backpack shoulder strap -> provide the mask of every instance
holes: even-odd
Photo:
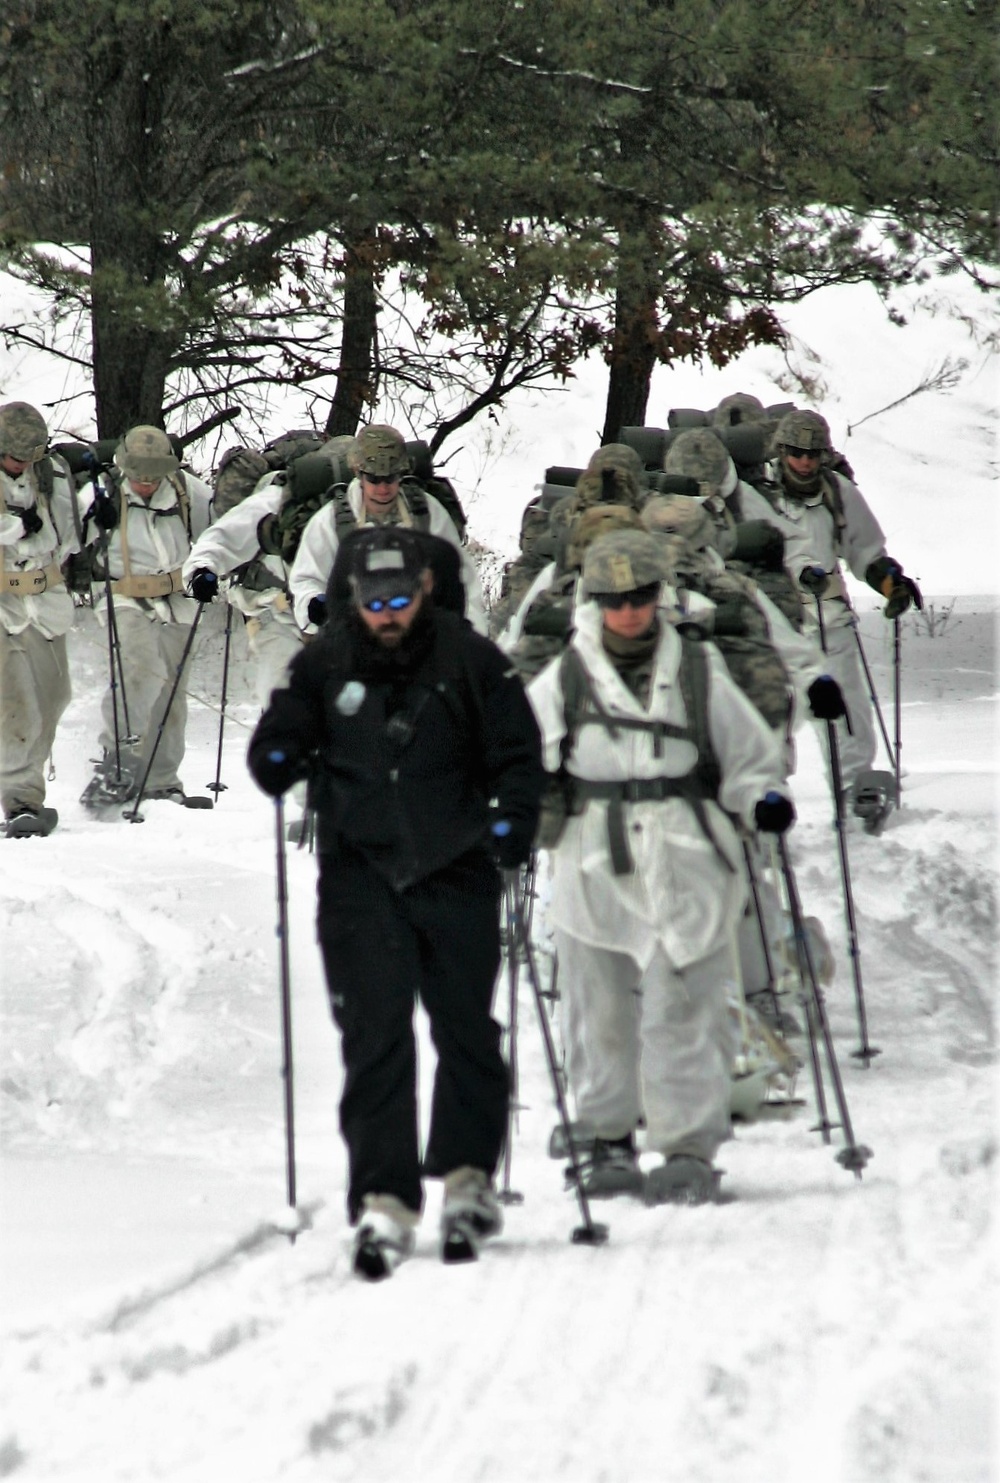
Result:
[[[703,783],[713,795],[717,793],[721,778],[721,772],[711,739],[708,721],[710,679],[708,658],[701,641],[683,634],[678,634],[682,644],[679,679],[692,740],[696,743],[698,753],[697,772]]]
[[[343,538],[357,527],[358,521],[351,507],[348,495],[348,487],[343,484],[334,485],[330,499],[334,508],[334,519],[335,533],[339,544]]]
[[[403,480],[400,491],[400,496],[405,504],[416,529],[426,533],[430,529],[430,513],[427,494],[419,482],[411,477]]]
[[[179,469],[172,474],[168,475],[168,479],[177,496],[180,513],[190,539],[192,533],[191,518],[191,502],[185,476],[182,470]]]
[[[821,482],[823,502],[833,517],[838,538],[846,528],[846,518],[843,505],[843,498],[838,475],[831,471],[825,471],[821,476]]]

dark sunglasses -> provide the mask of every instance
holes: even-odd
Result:
[[[383,598],[375,598],[363,604],[366,610],[377,615],[387,608],[393,612],[403,611],[411,605],[414,599],[414,594],[398,594],[387,599]]]
[[[798,459],[805,458],[813,459],[818,461],[822,459],[822,454],[821,450],[815,449],[808,449],[788,446],[786,445],[784,449],[786,456]]]
[[[381,475],[373,474],[363,471],[363,477],[366,482],[375,485],[388,485],[398,480],[401,476],[397,473]]]
[[[636,608],[644,606],[656,600],[661,584],[656,582],[622,593],[612,593],[598,594],[596,600],[602,609],[619,610],[626,606]]]

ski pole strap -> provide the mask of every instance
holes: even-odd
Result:
[[[608,802],[607,824],[609,845],[614,875],[625,875],[633,872],[634,866],[625,831],[624,803],[659,802],[671,798],[681,798],[689,803],[705,836],[728,871],[735,872],[735,867],[721,848],[704,805],[704,800],[715,795],[692,773],[681,777],[662,776],[646,779],[631,779],[620,781],[591,781],[573,777],[571,781],[576,798],[585,803],[591,800]]]
[[[36,596],[53,588],[64,584],[63,574],[58,564],[52,563],[43,568],[26,568],[13,571],[5,570],[0,573],[4,590],[21,597]]]

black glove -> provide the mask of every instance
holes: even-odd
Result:
[[[901,573],[890,593],[884,611],[885,619],[892,620],[897,618],[907,611],[912,603],[919,611],[923,606],[922,596],[916,582]]]
[[[505,819],[496,819],[491,826],[492,849],[495,860],[501,869],[516,869],[525,864],[530,857],[533,844],[533,837],[526,834],[522,826]]]
[[[923,608],[922,596],[915,582],[906,577],[900,564],[888,556],[880,556],[870,563],[864,575],[867,584],[887,599],[884,615],[889,620],[899,617],[913,604],[919,609]]]
[[[760,831],[777,834],[783,834],[795,820],[795,810],[789,799],[774,791],[769,791],[764,798],[756,803],[754,814],[757,827]]]
[[[24,531],[24,536],[29,537],[38,533],[43,528],[43,521],[35,505],[33,505],[17,511],[20,517]]]
[[[730,558],[771,570],[782,571],[784,562],[785,538],[781,531],[767,520],[757,519],[739,523],[735,530],[735,544]]]
[[[255,754],[250,767],[258,784],[263,791],[273,797],[279,797],[297,782],[308,774],[302,753],[292,743],[281,747],[275,745],[269,751]]]
[[[800,586],[815,595],[822,593],[827,583],[828,574],[823,567],[816,565],[810,565],[801,570],[798,580]]]
[[[114,529],[118,522],[118,512],[114,501],[109,495],[103,492],[95,492],[93,503],[87,517],[92,518],[97,526],[102,530],[107,531]]]
[[[835,720],[846,715],[846,708],[840,686],[832,676],[824,675],[815,679],[806,691],[813,717],[822,720]]]
[[[197,568],[189,581],[189,589],[192,597],[201,604],[212,602],[218,594],[219,588],[219,580],[217,574],[206,568]]]
[[[325,623],[327,616],[327,604],[325,595],[316,595],[308,602],[307,613],[308,621],[317,627],[321,627]]]
[[[723,600],[715,608],[711,630],[712,634],[724,637],[744,637],[747,633],[746,610],[744,603],[736,600]]]

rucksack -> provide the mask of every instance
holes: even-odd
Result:
[[[232,509],[252,493],[261,479],[271,472],[271,467],[264,455],[244,446],[237,445],[228,449],[222,456],[213,481],[212,515],[215,520]]]

